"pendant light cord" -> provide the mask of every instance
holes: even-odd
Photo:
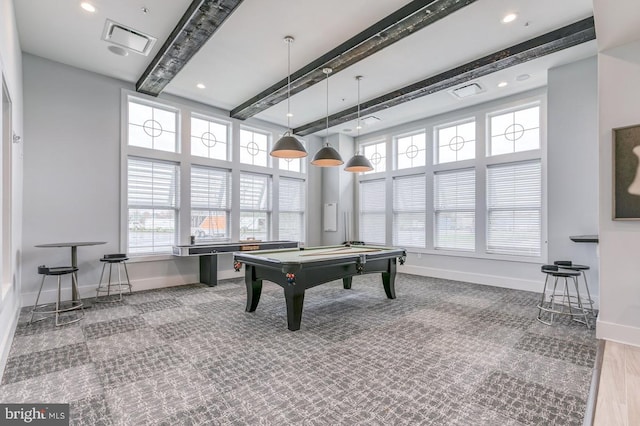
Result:
[[[360,81],[362,78],[362,76],[357,76],[356,78],[358,83],[357,86],[357,124],[356,128],[357,132],[357,136],[359,139],[360,133],[360,127],[361,129],[360,122]]]
[[[293,41],[292,37],[289,36],[285,38],[288,45],[288,66],[287,89],[287,126],[289,131],[291,131],[290,120],[291,115],[290,102],[290,95],[291,73],[291,68],[290,64],[291,62],[290,58],[291,44]]]
[[[329,72],[327,72],[326,75],[326,142],[327,146],[329,143],[328,139],[329,119],[329,81],[328,83],[329,76]]]

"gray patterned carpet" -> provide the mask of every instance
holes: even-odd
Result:
[[[340,281],[307,290],[301,331],[287,331],[283,289],[266,281],[256,313],[244,313],[245,291],[242,280],[223,281],[215,288],[194,285],[136,293],[119,303],[94,305],[81,322],[56,329],[49,320],[28,326],[26,310],[22,313],[0,388],[0,402],[71,403],[71,424],[104,425],[229,425],[581,425],[596,353],[595,333],[570,320],[550,327],[535,321],[538,294],[400,274],[396,281],[397,300],[386,299],[379,275],[354,277],[352,290],[343,290]]]

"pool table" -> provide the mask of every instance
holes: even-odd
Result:
[[[395,279],[397,263],[403,264],[406,257],[405,249],[362,245],[341,245],[320,247],[254,251],[250,253],[234,253],[234,267],[238,271],[243,263],[245,267],[245,281],[247,292],[246,312],[254,312],[259,304],[263,280],[274,282],[284,289],[287,312],[288,330],[295,331],[300,329],[305,291],[318,285],[339,279],[343,279],[343,287],[350,290],[353,275],[381,273],[383,286],[388,298],[395,299]]]

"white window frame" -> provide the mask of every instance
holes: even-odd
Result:
[[[399,140],[401,139],[413,137],[417,135],[424,135],[425,140],[424,157],[424,162],[426,166],[427,162],[429,146],[430,142],[426,129],[422,129],[410,132],[403,134],[395,135],[393,138],[393,170],[403,170],[420,169],[425,166],[416,166],[399,169],[399,164],[398,157],[400,153],[398,146]]]
[[[278,183],[280,176],[295,178],[305,180],[305,193],[308,188],[308,178],[307,171],[295,172],[272,167],[273,163],[269,155],[267,167],[240,163],[239,158],[239,140],[241,127],[267,135],[269,149],[273,140],[283,132],[282,128],[259,125],[232,120],[212,108],[210,110],[156,98],[125,89],[121,89],[121,101],[120,210],[120,250],[125,253],[128,247],[127,168],[127,159],[132,156],[144,159],[164,161],[179,164],[180,185],[179,190],[179,216],[176,230],[178,246],[190,244],[191,219],[191,193],[190,182],[192,165],[231,170],[231,195],[230,220],[231,224],[230,237],[231,241],[238,241],[240,232],[239,226],[240,210],[239,182],[241,173],[251,173],[268,175],[271,180],[270,239],[279,240],[278,193]],[[177,124],[179,138],[177,152],[160,151],[128,145],[128,100],[177,111],[180,117]],[[229,147],[229,157],[227,161],[196,156],[192,156],[190,147],[191,131],[190,121],[192,115],[198,118],[203,118],[223,123],[230,123],[228,143]],[[171,254],[133,255],[132,261],[154,261],[173,259]],[[308,218],[305,214],[304,235],[309,235]],[[305,211],[309,207],[306,199]]]
[[[459,164],[462,162],[474,161],[478,158],[477,139],[478,132],[477,131],[478,121],[476,116],[464,118],[436,126],[433,129],[433,165],[442,165],[446,167],[458,168],[452,165]],[[464,125],[470,123],[474,123],[476,128],[476,137],[473,141],[476,147],[475,151],[476,151],[473,159],[464,159],[445,162],[440,162],[440,148],[439,131],[446,128]]]
[[[192,112],[189,117],[189,123],[193,117],[194,118],[215,123],[226,126],[227,130],[226,135],[227,140],[226,145],[226,160],[212,159],[209,157],[201,157],[193,155],[191,157],[197,157],[207,159],[222,161],[232,161],[233,159],[231,145],[232,147],[232,123],[226,120],[222,120],[218,118],[208,115]],[[191,148],[190,144],[191,142],[192,133],[193,132],[189,131],[189,148]],[[188,150],[191,152],[191,149]]]
[[[386,179],[386,215],[387,219],[386,244],[391,246],[393,235],[392,225],[393,219],[393,178],[424,172],[427,178],[427,203],[426,248],[407,247],[408,252],[450,256],[510,261],[528,263],[544,263],[547,258],[546,143],[546,88],[543,88],[474,106],[438,116],[426,118],[409,124],[392,128],[362,136],[356,141],[356,150],[365,145],[387,141],[387,170],[383,173],[361,173],[356,176],[357,183],[369,180]],[[488,165],[531,160],[540,159],[542,166],[542,211],[541,256],[517,256],[487,253],[486,248],[487,233],[486,188],[486,169]],[[435,222],[433,192],[434,173],[441,171],[470,168],[476,168],[476,218],[475,252],[468,252],[435,248],[433,231]],[[528,108],[535,105],[540,106],[540,149],[506,154],[490,157],[486,155],[486,145],[490,137],[488,117],[493,114]],[[472,117],[476,121],[476,158],[441,164],[435,164],[435,128],[469,121]],[[427,142],[427,159],[425,167],[395,170],[395,137],[418,132],[426,128]],[[356,185],[356,211],[360,212],[359,199],[359,185]]]

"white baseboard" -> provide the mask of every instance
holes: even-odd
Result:
[[[191,284],[200,282],[198,273],[184,275],[174,276],[162,276],[131,280],[132,287],[132,291],[142,291]],[[43,289],[41,294],[39,303],[51,303],[55,302],[57,295],[57,290],[54,285],[50,287]],[[85,285],[79,287],[80,297],[90,299],[96,296],[97,283],[93,285]],[[243,278],[244,274],[236,272],[233,270],[218,271],[218,280],[237,278]],[[33,306],[37,296],[37,291],[33,292],[22,294],[22,306]],[[65,294],[69,295],[68,283],[66,283]]]
[[[541,292],[542,288],[542,281],[531,280],[495,275],[473,273],[454,270],[426,267],[421,267],[413,265],[402,265],[398,267],[397,271],[401,273],[439,278],[493,286],[528,291]]]
[[[412,265],[399,265],[397,271],[401,273],[459,281],[505,288],[519,290],[541,293],[543,288],[543,277],[539,280],[531,280],[504,276],[465,272],[457,270],[453,270],[418,266]],[[598,309],[599,305],[599,297],[592,294],[594,308]]]
[[[596,325],[596,338],[613,341],[624,344],[636,346],[640,347],[640,328],[628,326],[602,321],[598,318]]]
[[[1,310],[3,322],[7,320],[7,326],[0,328],[1,335],[0,336],[0,382],[1,382],[13,339],[17,325],[21,307],[18,303],[14,303],[12,311],[5,312],[4,310]],[[13,297],[18,300],[17,294]],[[6,306],[4,306],[5,310]]]

